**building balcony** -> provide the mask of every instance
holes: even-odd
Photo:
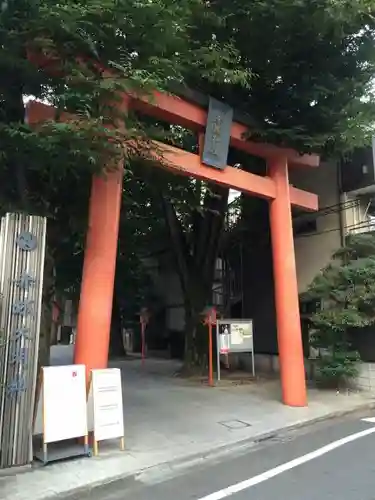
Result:
[[[370,217],[369,219],[346,227],[347,232],[347,236],[355,234],[360,234],[371,233],[375,231],[375,217]]]

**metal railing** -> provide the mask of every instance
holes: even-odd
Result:
[[[347,234],[360,234],[374,232],[375,230],[375,218],[371,217],[370,218],[361,222],[346,227]]]

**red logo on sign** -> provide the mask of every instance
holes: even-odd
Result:
[[[77,376],[77,372],[75,371],[73,372],[72,373],[73,378]]]

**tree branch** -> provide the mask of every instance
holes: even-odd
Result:
[[[25,119],[25,111],[23,99],[23,85],[19,80],[18,76],[14,74],[7,74],[7,86],[2,91],[4,98],[0,119],[6,123],[16,123],[23,124]],[[9,171],[15,173],[16,187],[19,200],[22,210],[27,211],[29,207],[26,171],[25,165],[19,161],[13,162],[9,160]]]
[[[206,193],[204,204],[204,213],[198,228],[198,233],[196,236],[196,243],[195,247],[196,251],[194,255],[194,266],[201,277],[211,285],[212,279],[212,275],[214,271],[214,265],[218,250],[218,245],[220,236],[222,229],[228,202],[229,189],[216,185],[210,187],[210,191]]]

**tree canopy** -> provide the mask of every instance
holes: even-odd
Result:
[[[373,104],[369,99],[374,71],[374,4],[368,0],[331,1],[285,0],[151,0],[63,0],[57,3],[50,0],[3,0],[0,15],[0,126],[1,153],[0,158],[0,210],[20,210],[48,216],[48,256],[55,271],[54,285],[66,291],[78,286],[87,216],[87,205],[91,175],[108,166],[115,155],[121,155],[126,167],[124,197],[127,212],[133,214],[120,226],[128,251],[118,250],[123,255],[134,256],[141,243],[150,245],[151,228],[165,221],[176,255],[176,264],[193,318],[203,303],[209,300],[210,286],[227,200],[228,190],[184,179],[179,181],[162,172],[156,173],[136,157],[140,149],[124,151],[123,144],[127,138],[147,138],[160,134],[195,152],[199,139],[187,131],[124,113],[119,107],[119,94],[125,91],[147,92],[154,88],[171,92],[178,86],[190,86],[224,99],[247,115],[253,138],[295,146],[300,150],[335,151],[366,141],[366,132],[372,126]],[[25,99],[28,95],[55,106],[57,119],[36,127],[29,126],[25,113]],[[63,111],[74,117],[67,123],[58,122]],[[241,158],[242,168],[249,168],[248,160]],[[119,121],[127,125],[123,128],[118,127]]]
[[[251,118],[253,137],[261,137],[271,142],[293,145],[300,150],[324,151],[328,154],[337,153],[356,144],[362,144],[374,121],[373,90],[373,81],[375,70],[374,35],[375,21],[374,13],[375,5],[372,0],[316,0],[212,0],[209,5],[222,20],[221,27],[214,32],[218,43],[232,42],[238,54],[236,60],[238,70],[251,72],[250,85],[235,84],[231,85],[212,84],[200,79],[198,74],[193,75],[192,85],[224,98],[238,107]],[[198,29],[197,38],[202,33]]]
[[[48,0],[24,0],[20,2],[4,0],[0,18],[0,68],[3,76],[0,85],[0,137],[2,148],[0,159],[0,177],[2,185],[0,204],[3,210],[28,210],[49,217],[49,241],[54,226],[58,227],[58,245],[65,237],[79,245],[85,228],[90,174],[108,166],[110,156],[117,152],[126,138],[143,132],[138,121],[120,114],[117,108],[118,92],[133,90],[146,92],[155,88],[166,90],[172,85],[182,81],[188,70],[205,72],[212,78],[226,63],[230,72],[229,45],[199,44],[188,35],[194,19],[205,17],[208,26],[215,26],[216,19],[199,0],[135,1],[116,0],[64,1],[58,3]],[[30,128],[25,115],[25,97],[30,95],[56,107],[56,122],[48,122],[37,128]],[[126,132],[108,127],[120,118],[127,121]],[[77,117],[68,123],[57,122],[62,111]],[[222,63],[219,69],[214,58],[222,57]],[[103,72],[106,67],[113,71],[113,77]],[[51,242],[50,248],[57,248],[56,242]]]
[[[0,206],[3,213],[8,210],[25,211],[48,217],[47,254],[48,272],[45,278],[45,291],[44,304],[48,305],[57,285],[61,290],[72,290],[79,282],[82,251],[87,221],[87,208],[91,174],[112,165],[114,155],[124,155],[123,143],[126,139],[146,135],[146,130],[131,116],[125,116],[119,108],[119,93],[130,90],[146,92],[155,88],[167,90],[174,84],[181,82],[188,70],[207,72],[208,77],[213,78],[226,65],[231,73],[230,47],[226,45],[196,43],[188,34],[195,19],[205,17],[208,26],[215,26],[216,19],[199,0],[164,0],[150,1],[104,0],[77,1],[67,0],[56,2],[49,0],[6,0],[1,4],[0,23],[0,68],[3,76],[0,83],[0,177],[1,183]],[[56,111],[55,120],[33,127],[28,124],[25,112],[25,99],[28,95],[54,106]],[[68,123],[58,122],[62,112],[68,113],[72,118]],[[117,129],[118,120],[126,122],[126,128]],[[123,156],[128,169],[130,156]],[[222,64],[217,67],[218,58],[222,58]]]

